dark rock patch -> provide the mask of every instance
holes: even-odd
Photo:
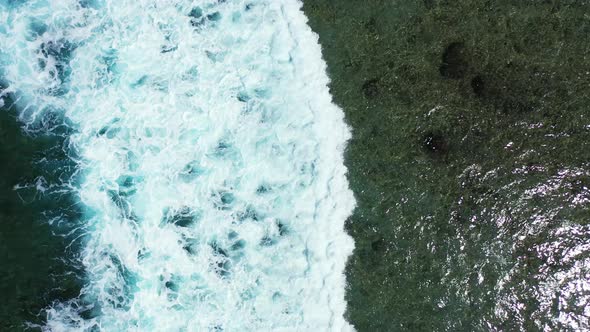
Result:
[[[387,249],[387,245],[386,241],[382,238],[379,238],[371,243],[371,247],[374,252],[378,253],[382,253],[386,251]]]
[[[375,34],[378,32],[377,25],[375,18],[371,18],[365,25],[365,27],[369,33],[374,34]]]
[[[362,91],[365,97],[371,99],[372,99],[378,96],[380,92],[378,81],[377,79],[366,80],[365,82],[362,86]]]
[[[476,75],[471,81],[471,86],[474,94],[478,97],[483,97],[485,92],[485,82],[482,77],[481,75]]]
[[[439,71],[442,77],[453,79],[460,79],[464,77],[467,72],[468,68],[468,64],[466,60],[466,52],[464,44],[461,42],[453,42],[447,46],[442,56],[442,63],[439,68]]]
[[[445,138],[442,134],[434,132],[430,132],[423,136],[422,147],[428,152],[432,154],[446,154],[448,151],[448,144]]]

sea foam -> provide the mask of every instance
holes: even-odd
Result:
[[[49,117],[69,123],[75,133],[70,136],[68,147],[77,157],[80,175],[71,183],[86,211],[83,223],[86,231],[80,261],[85,270],[86,284],[79,297],[47,307],[46,331],[339,331],[352,329],[344,319],[345,263],[354,246],[343,226],[355,203],[344,174],[343,151],[350,135],[341,110],[333,104],[327,88],[328,80],[317,37],[309,28],[298,0],[211,1],[154,0],[40,0],[20,1],[0,0],[0,68],[9,90],[17,95],[21,122],[30,130]]]

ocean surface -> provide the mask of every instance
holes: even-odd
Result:
[[[590,10],[588,0],[425,0],[421,1],[295,0],[0,0],[0,331],[216,331],[590,331]]]
[[[345,319],[345,264],[355,245],[343,228],[356,203],[345,176],[343,153],[350,134],[342,111],[331,102],[326,71],[317,37],[311,30],[297,0],[220,1],[136,0],[0,0],[0,93],[3,177],[1,226],[3,295],[8,296],[0,312],[1,330],[84,331],[336,331],[352,329]]]

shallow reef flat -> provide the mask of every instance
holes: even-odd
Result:
[[[318,32],[330,73],[333,98],[344,110],[353,134],[346,153],[349,180],[359,205],[347,224],[347,231],[354,237],[356,248],[347,265],[348,320],[360,331],[426,331],[577,330],[589,329],[590,284],[590,111],[590,1],[492,1],[458,0],[391,1],[316,0],[303,2],[313,30]]]

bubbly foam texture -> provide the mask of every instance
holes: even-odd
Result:
[[[210,1],[166,0],[33,0],[25,2],[0,0],[0,64],[9,89],[17,94],[21,120],[28,129],[52,113],[61,116],[75,128],[68,148],[77,153],[82,179],[72,184],[86,209],[87,236],[81,258],[88,279],[80,297],[49,307],[46,330],[159,331],[336,331],[352,329],[344,319],[345,262],[353,247],[352,239],[344,232],[343,225],[355,205],[346,181],[342,155],[349,133],[340,110],[333,104],[327,88],[328,80],[317,37],[309,28],[297,0]]]

